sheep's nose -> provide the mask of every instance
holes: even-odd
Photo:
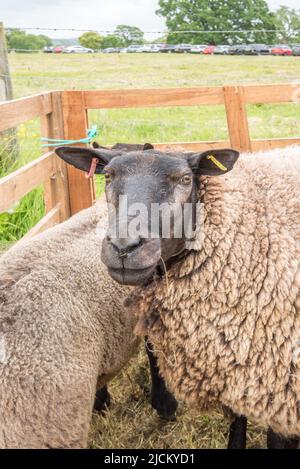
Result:
[[[126,258],[130,252],[131,252],[138,248],[142,243],[142,239],[141,237],[131,238],[112,238],[108,237],[108,240],[112,246],[116,249],[120,258]]]

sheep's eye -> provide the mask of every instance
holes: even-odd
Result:
[[[111,175],[109,173],[105,173],[105,178],[106,184],[110,183],[111,181]]]
[[[189,185],[192,181],[192,177],[189,175],[187,174],[183,176],[180,181],[182,183],[180,184]]]

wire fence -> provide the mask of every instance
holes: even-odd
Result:
[[[167,30],[145,31],[140,30],[145,34],[161,34],[165,35],[170,34],[189,34],[193,33],[200,34],[210,34],[212,33],[223,34],[246,33],[244,34],[255,33],[284,33],[288,32],[284,29],[242,29],[220,30],[209,29],[203,30],[182,30],[177,30],[171,31]],[[78,32],[82,33],[87,32],[94,32],[108,34],[116,34],[116,30],[105,30],[97,29],[89,28],[91,29],[68,28],[56,28],[34,27],[6,27],[6,30],[13,30],[36,31],[51,31],[58,32],[56,31],[67,32]],[[296,29],[292,31],[295,33],[300,33],[300,29]]]
[[[260,33],[267,34],[282,33],[286,35],[287,31],[284,29],[272,29],[256,28],[254,29],[180,29],[172,31],[168,30],[164,30],[140,31],[145,35],[156,35],[165,37],[169,35],[186,35],[195,34],[199,35],[214,34],[234,34],[239,35],[243,34],[248,35]],[[101,34],[112,34],[117,36],[121,34],[118,31],[110,29],[97,29],[91,28],[87,29],[77,28],[66,28],[44,27],[35,26],[33,27],[20,27],[22,26],[14,27],[10,26],[6,27],[6,31],[16,31],[16,30],[41,32],[41,31],[64,32],[71,32],[78,33],[93,32]],[[8,52],[33,53],[37,53],[41,51],[40,49],[8,48]],[[294,29],[292,33],[293,36],[300,34],[300,29]],[[174,44],[168,43],[168,45],[173,46],[179,44]],[[101,49],[98,49],[93,52],[101,52]],[[62,45],[62,47],[69,47],[66,45]],[[148,43],[144,43],[143,45],[148,45]]]

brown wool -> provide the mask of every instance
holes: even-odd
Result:
[[[181,263],[172,267],[168,273],[168,285],[163,281],[136,290],[134,306],[139,316],[138,328],[140,333],[148,335],[158,356],[161,373],[177,397],[205,411],[211,410],[222,404],[262,425],[286,436],[300,435],[300,185],[300,146],[241,156],[232,172],[220,177],[202,177],[200,197],[205,206],[205,236],[202,244],[200,231],[195,240],[187,245],[191,251]]]

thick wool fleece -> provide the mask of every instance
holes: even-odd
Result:
[[[206,411],[220,404],[230,407],[235,413],[243,415],[286,436],[300,435],[300,182],[300,146],[267,152],[241,156],[232,172],[220,177],[202,177],[199,198],[204,205],[204,240],[200,242],[203,233],[198,230],[196,239],[188,245],[189,252],[186,258],[168,272],[168,282],[161,280],[139,290],[133,298],[141,297],[138,333],[148,334],[158,357],[161,373],[176,396]]]
[[[98,205],[75,216],[68,221],[11,250],[0,258],[0,448],[70,448],[86,446],[90,421],[97,383],[99,387],[106,383],[127,361],[136,348],[138,341],[133,334],[135,321],[122,305],[129,289],[119,285],[110,278],[100,260],[101,246],[101,237],[97,236],[97,230],[107,217],[102,208]]]

